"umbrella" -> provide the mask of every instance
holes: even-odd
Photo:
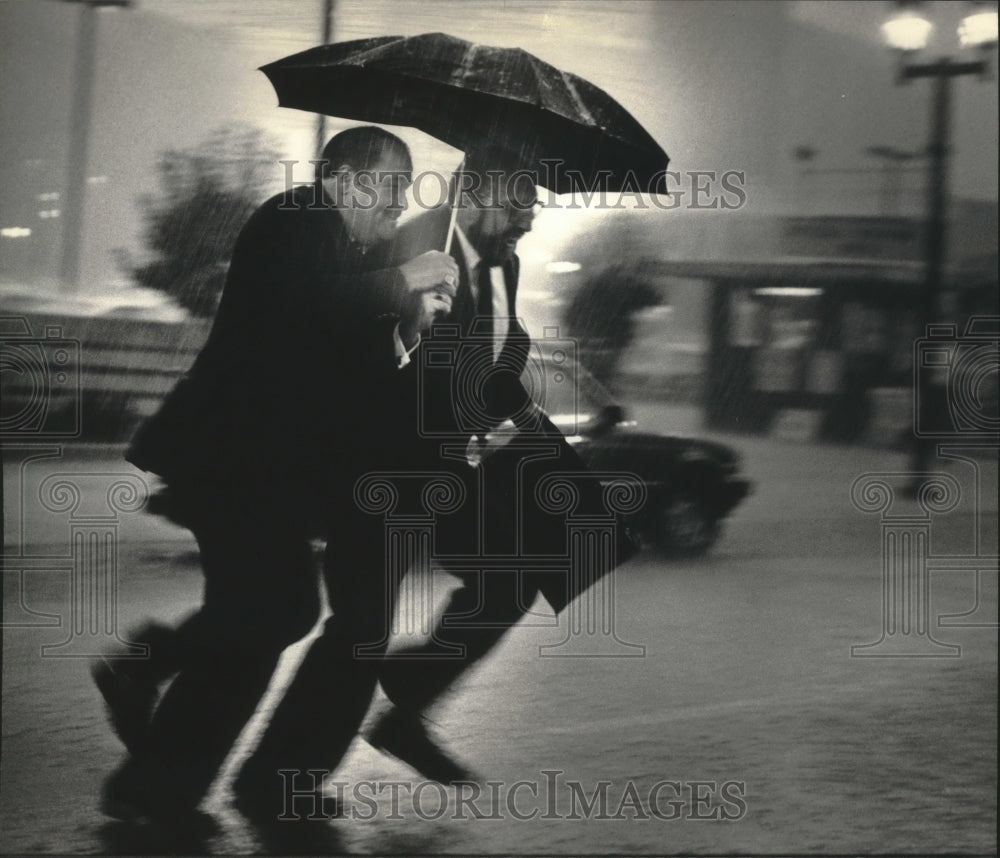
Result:
[[[279,105],[361,121],[415,127],[465,152],[488,145],[518,152],[530,163],[552,158],[560,164],[539,170],[539,184],[557,193],[566,193],[599,180],[598,189],[664,192],[668,156],[640,124],[613,97],[582,78],[559,70],[521,49],[478,45],[440,32],[411,37],[391,36],[348,41],[309,49],[261,67],[278,93]]]

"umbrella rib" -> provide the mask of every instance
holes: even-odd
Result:
[[[471,71],[475,56],[479,49],[479,45],[472,43],[467,43],[464,52],[461,64],[452,71],[451,80],[455,85],[459,85],[470,76]]]
[[[589,125],[593,127],[597,124],[588,108],[584,103],[575,87],[563,71],[557,70],[581,115],[585,117]]]
[[[388,52],[390,48],[394,47],[405,37],[397,36],[385,37],[387,39],[383,43],[373,46],[362,53],[355,56],[353,64],[358,66],[362,66],[371,61]]]
[[[549,66],[557,73],[574,105],[589,126],[595,127],[596,123],[591,113],[582,100],[575,87],[564,72],[553,66]],[[529,52],[524,52],[529,62],[536,79],[541,83],[543,79],[540,66],[543,62]],[[539,98],[539,108],[547,109]]]
[[[541,86],[544,82],[540,67],[541,61],[529,52],[521,50],[527,59],[530,67],[539,85],[537,91],[538,91],[537,106],[544,109],[543,100],[541,96]]]

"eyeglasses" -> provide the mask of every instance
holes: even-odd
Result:
[[[532,203],[508,200],[501,200],[497,205],[506,212],[513,212],[518,214],[529,213],[533,216],[538,214],[544,208],[544,204],[537,197]]]

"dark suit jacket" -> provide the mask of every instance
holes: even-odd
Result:
[[[563,514],[546,512],[537,502],[537,491],[549,475],[563,474],[574,483],[579,493],[579,512],[594,515],[604,514],[603,492],[598,480],[588,478],[586,465],[548,418],[537,409],[527,422],[531,430],[520,435],[520,445],[508,446],[486,457],[479,467],[487,491],[482,495],[474,494],[451,522],[442,522],[437,538],[438,561],[447,565],[449,555],[486,553],[559,556],[569,551],[567,520]],[[524,413],[531,396],[520,381],[530,348],[529,335],[515,318],[519,265],[516,255],[504,268],[511,325],[504,349],[494,365],[491,340],[480,349],[469,326],[475,314],[461,244],[454,238],[450,251],[459,263],[460,281],[450,317],[425,337],[413,366],[423,384],[420,411],[423,422],[436,421],[434,428],[449,428],[458,435],[471,431],[487,431],[509,417]],[[429,249],[444,249],[450,214],[447,207],[426,212],[399,229],[390,258],[398,263]],[[571,576],[558,572],[527,574],[523,586],[537,586],[557,612],[605,571],[587,562]],[[618,533],[618,562],[628,558],[635,550],[622,527]],[[445,372],[434,356],[436,351],[447,352],[449,347],[457,349],[457,358]],[[463,397],[477,398],[483,405],[463,408]],[[470,426],[467,418],[486,412],[479,426]],[[433,445],[424,448],[433,454]]]
[[[491,337],[481,336],[473,326],[476,310],[469,281],[468,265],[456,236],[449,251],[459,264],[460,280],[450,316],[424,336],[414,371],[423,373],[420,406],[425,430],[431,425],[443,433],[450,427],[457,435],[486,432],[525,409],[531,398],[521,381],[530,348],[530,337],[516,317],[516,300],[520,262],[516,255],[503,267],[509,317],[509,327],[502,352],[493,364]],[[429,250],[444,250],[451,213],[449,207],[440,207],[421,214],[401,227],[392,243],[390,262],[399,264]],[[450,350],[456,355],[449,372],[444,370],[444,362],[436,357]],[[425,365],[434,359],[433,368]]]
[[[299,491],[306,482],[321,486],[353,443],[352,458],[359,442],[374,446],[386,433],[379,403],[392,402],[392,386],[398,382],[391,332],[406,289],[401,273],[385,264],[386,256],[377,249],[364,252],[350,241],[341,216],[330,207],[311,207],[313,188],[306,186],[268,200],[250,218],[238,238],[218,311],[208,340],[188,374],[166,399],[160,411],[140,428],[127,455],[129,461],[172,482],[205,481]],[[372,396],[373,389],[385,393],[380,400]],[[364,399],[365,410],[351,406]]]

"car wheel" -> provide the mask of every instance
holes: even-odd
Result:
[[[667,499],[658,511],[658,519],[655,530],[656,542],[661,547],[683,556],[694,556],[704,554],[716,541],[719,530],[718,521],[706,508],[703,502],[697,498],[684,494]]]

